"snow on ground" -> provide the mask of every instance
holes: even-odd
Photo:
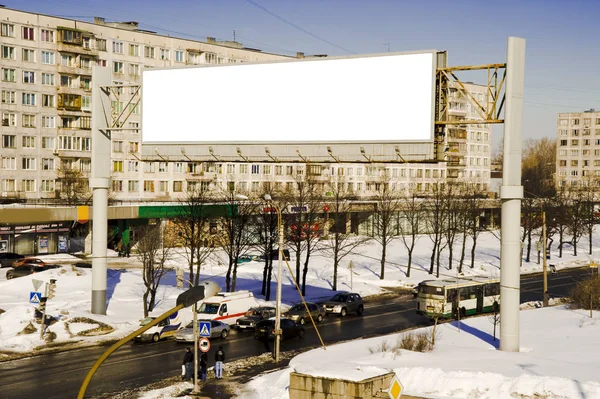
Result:
[[[455,381],[483,380],[487,384],[497,384],[502,394],[523,386],[544,390],[560,382],[554,375],[574,380],[563,385],[579,385],[582,393],[593,385],[584,381],[592,380],[593,370],[598,376],[598,343],[589,335],[578,335],[585,331],[597,331],[596,323],[582,323],[582,315],[560,308],[564,315],[559,318],[557,308],[523,312],[523,321],[540,312],[539,323],[549,320],[562,322],[540,331],[552,334],[545,340],[523,337],[523,347],[532,351],[519,354],[520,358],[493,350],[493,346],[480,339],[471,349],[465,339],[474,335],[464,330],[455,337],[450,325],[441,326],[442,340],[434,352],[428,355],[407,353],[393,359],[388,354],[380,357],[385,362],[374,367],[393,368],[406,375],[407,393],[419,393],[417,385],[443,396],[453,392],[467,392],[470,388],[457,386]],[[35,306],[29,303],[29,294],[33,289],[32,279],[45,281],[57,279],[56,297],[48,302],[47,312],[57,320],[48,330],[55,334],[54,343],[92,344],[98,341],[123,337],[136,329],[143,316],[142,301],[143,287],[139,262],[135,257],[118,259],[112,251],[108,260],[107,300],[107,315],[91,315],[91,269],[71,265],[81,259],[67,255],[39,256],[63,267],[7,281],[5,276],[7,268],[0,269],[0,309],[5,310],[0,316],[0,361],[7,351],[27,353],[45,344],[29,326]],[[406,250],[399,240],[394,241],[388,250],[385,280],[380,280],[380,246],[374,242],[365,245],[344,259],[339,271],[338,291],[351,290],[364,296],[380,293],[384,287],[411,287],[421,281],[433,278],[428,274],[431,242],[428,237],[422,236],[416,244],[411,275],[407,277]],[[500,242],[498,232],[485,232],[479,236],[474,269],[464,266],[464,275],[499,276]],[[318,300],[332,295],[333,275],[331,258],[324,253],[312,256],[307,278],[307,299]],[[260,299],[263,262],[250,262],[239,265],[238,271],[237,290],[249,289]],[[598,261],[598,251],[591,257],[587,255],[587,244],[582,242],[577,257],[569,246],[565,246],[562,259],[557,258],[557,251],[552,251],[550,263],[560,269],[585,265],[592,259]],[[183,290],[176,287],[175,273],[171,272],[163,279],[157,295],[157,310],[167,310],[173,306],[177,297]],[[209,279],[224,287],[227,267],[222,253],[217,253],[202,269],[202,279]],[[290,274],[284,266],[283,302],[289,305],[300,300],[294,288]],[[480,331],[488,331],[490,322],[483,318],[469,320],[465,327]],[[537,253],[533,249],[530,263],[523,262],[522,273],[541,271],[543,266],[536,264]],[[557,347],[566,360],[557,361],[554,369],[543,360],[551,358],[547,352]],[[171,266],[187,269],[183,251],[175,251]],[[456,277],[456,267],[448,271],[447,258],[443,258],[439,277]],[[362,352],[353,357],[353,363],[375,356]],[[575,373],[586,361],[591,375]],[[82,333],[103,325],[111,326],[91,335]],[[455,361],[456,354],[453,350],[468,350],[469,356],[459,355],[460,361]],[[455,267],[460,254],[460,248],[457,244],[454,250]],[[291,364],[302,369],[302,356]],[[600,247],[599,235],[595,234],[593,247]],[[506,366],[489,369],[484,367],[496,363]],[[272,281],[271,292],[274,301],[276,282]],[[465,359],[486,359],[470,364]],[[281,383],[272,385],[280,386],[287,379],[280,374]],[[484,393],[488,385],[477,385]],[[351,259],[354,266],[351,271],[347,267]],[[568,353],[579,354],[582,358],[571,357]],[[289,264],[295,271],[295,263],[293,258]],[[581,350],[571,346],[579,343]],[[595,342],[596,346],[590,346],[587,342]],[[539,376],[553,376],[545,380]],[[467,265],[469,260],[467,245]]]

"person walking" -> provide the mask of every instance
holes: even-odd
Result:
[[[207,374],[208,358],[207,353],[203,352],[201,356],[200,361],[200,377],[202,382],[206,381]]]
[[[187,346],[185,356],[184,354],[183,364],[185,367],[185,375],[183,378],[187,381],[193,379],[193,371],[194,367],[193,365],[194,359],[194,355],[189,346],[188,348]]]
[[[219,346],[218,350],[215,354],[215,375],[217,379],[221,379],[222,377],[223,368],[223,364],[225,360],[225,353],[221,346]]]

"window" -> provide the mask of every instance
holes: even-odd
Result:
[[[144,162],[144,172],[147,173],[154,173],[155,171],[155,163],[153,162],[146,162],[148,161]]]
[[[570,165],[570,166],[575,167],[579,166],[578,165],[578,160],[571,160]]]
[[[282,175],[283,171],[283,166],[281,165],[276,165],[275,168],[275,175]]]
[[[170,53],[169,49],[160,49],[160,59],[163,60],[169,60],[170,58]]]
[[[22,147],[26,149],[34,149],[35,147],[35,136],[23,136],[22,139]]]
[[[81,106],[82,110],[89,111],[91,111],[91,105],[92,97],[90,96],[82,96],[81,101],[82,99],[82,104]]]
[[[2,23],[1,26],[1,35],[5,37],[15,37],[14,25],[12,24]]]
[[[42,73],[42,85],[46,85],[53,86],[55,85],[55,76],[54,74],[46,73]]]
[[[575,139],[571,140],[571,145],[573,146],[577,146],[579,145],[579,141],[578,139]]]
[[[123,112],[124,104],[124,102],[116,101],[112,101],[111,103],[112,111],[119,114]]]
[[[81,142],[81,150],[83,151],[87,151],[87,152],[91,151],[91,138],[89,137],[82,137]],[[89,161],[91,162],[91,160]],[[91,163],[89,164],[91,165]]]
[[[2,90],[2,101],[0,101],[4,104],[15,104],[16,102],[16,92],[14,91],[10,91]]]
[[[25,170],[35,170],[36,168],[36,158],[23,157],[22,160],[22,169]]]
[[[2,115],[2,126],[16,126],[16,113],[8,112],[4,112]]]
[[[580,133],[579,129],[573,129],[572,132],[572,136],[579,136],[579,131]]]
[[[173,181],[173,192],[182,192],[183,190],[183,181]]]
[[[572,125],[578,125],[580,124],[580,120],[577,118],[572,120]]]
[[[22,30],[22,38],[26,40],[35,40],[34,35],[34,28],[30,27],[23,27]]]
[[[25,114],[23,114],[22,119],[22,125],[23,127],[34,128],[36,124],[35,123],[35,115]]]
[[[57,107],[59,108],[72,109],[77,110],[81,109],[81,96],[73,94],[58,94],[58,102]],[[73,125],[69,127],[74,127]]]
[[[154,192],[154,181],[146,181],[148,180],[144,181],[144,192]]]
[[[50,136],[43,136],[42,139],[42,148],[45,149],[55,149],[55,138]]]
[[[44,192],[53,192],[55,189],[55,181],[53,180],[42,180],[41,183],[41,191]]]
[[[561,135],[559,136],[568,136],[568,130],[566,129],[561,129],[559,134]]]
[[[84,89],[85,90],[91,90],[91,78],[81,76],[80,79],[80,88]]]
[[[123,141],[113,141],[113,152],[116,153],[122,153],[123,151]]]
[[[139,143],[137,142],[130,142],[129,145],[129,153],[137,153],[139,150]],[[181,165],[183,164],[181,163],[177,163]]]
[[[559,150],[559,156],[567,156],[567,150]]]
[[[2,169],[7,170],[16,170],[16,157],[3,157],[2,160]]]
[[[96,39],[96,48],[100,51],[106,51],[106,40],[104,39]],[[104,66],[106,66],[105,64]]]
[[[144,46],[144,57],[147,58],[155,58],[155,48],[150,46]]]
[[[42,56],[42,64],[53,65],[55,64],[55,53],[53,52],[47,51],[43,51],[41,52]]]
[[[579,156],[579,150],[571,150],[570,152],[571,156]]]
[[[2,81],[9,82],[15,82],[15,69],[3,68],[2,69]]]
[[[129,107],[128,107],[131,114],[136,115],[138,115],[140,113],[139,108],[139,104],[129,104]]]
[[[5,148],[10,148],[15,149],[16,147],[16,135],[2,135],[2,147]]]
[[[139,76],[140,74],[140,66],[137,64],[129,64],[129,74],[135,76]]]
[[[139,192],[139,181],[135,180],[131,180],[129,181],[128,182],[128,191],[131,192]]]
[[[35,62],[35,50],[31,49],[22,49],[22,61],[25,62]]]
[[[91,37],[83,36],[82,39],[82,47],[86,49],[91,49]]]
[[[42,107],[54,107],[55,105],[55,96],[53,95],[46,94],[42,94]]]
[[[248,172],[248,165],[246,164],[241,164],[239,170],[240,168],[240,174],[247,174]]]
[[[23,83],[34,84],[35,82],[35,72],[31,71],[23,71]]]
[[[139,161],[128,161],[128,172],[138,172],[139,170]]]
[[[168,192],[168,181],[159,181],[159,192]]]
[[[184,62],[184,52],[182,51],[176,50],[175,53],[175,61],[180,63]]]
[[[40,34],[40,40],[44,42],[54,42],[54,31],[45,29],[41,29]]]
[[[42,170],[54,170],[55,166],[54,165],[54,159],[50,158],[43,158],[42,161]]]
[[[567,146],[568,144],[568,140],[560,140],[560,146]]]
[[[251,165],[252,174],[259,174],[260,165],[252,164],[254,165]]]
[[[158,172],[161,173],[167,173],[168,171],[168,163],[166,162],[159,162]],[[160,191],[164,191],[166,190],[162,190]]]
[[[113,53],[123,54],[124,52],[124,46],[123,42],[117,42],[113,41],[112,44],[112,49]]]
[[[264,165],[263,168],[263,175],[270,175],[271,173],[271,166],[269,165]]]
[[[118,74],[123,74],[123,62],[113,62],[113,73]]]
[[[80,57],[80,67],[84,69],[91,69],[92,65],[92,60],[89,58],[84,57]]]
[[[139,56],[139,45],[135,44],[129,44],[129,50],[128,54],[131,56]]]
[[[106,67],[107,65],[107,61],[102,59],[98,59],[97,64],[98,66],[102,67]]]
[[[36,191],[35,186],[35,180],[29,179],[25,179],[23,180],[22,181],[22,190],[26,192],[34,192]]]
[[[14,60],[15,58],[15,47],[11,46],[3,46],[5,45],[1,46],[2,56],[3,59],[10,59]]]
[[[113,172],[123,172],[123,161],[113,161]]]
[[[22,93],[21,97],[22,101],[21,103],[24,105],[35,105],[35,93]]]
[[[119,192],[123,191],[123,181],[121,180],[113,180],[111,184],[112,191]]]
[[[87,116],[83,116],[79,118],[79,127],[82,129],[91,129],[91,117]]]
[[[16,184],[14,179],[4,179],[4,191],[7,191],[12,192],[16,191]]]

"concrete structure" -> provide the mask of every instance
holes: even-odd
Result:
[[[581,112],[558,113],[557,124],[556,176],[555,181],[558,187],[566,188],[592,184],[597,184],[600,180],[600,111],[592,109]]]
[[[110,23],[98,18],[90,23],[0,8],[0,21],[2,25],[2,78],[0,82],[2,125],[2,173],[0,177],[0,195],[5,198],[54,199],[65,180],[62,170],[70,168],[81,171],[83,178],[90,177],[92,140],[91,67],[97,65],[110,69],[112,84],[140,84],[142,68],[295,59],[245,48],[237,42],[195,41],[163,36],[141,30],[136,22]],[[388,176],[394,186],[405,187],[411,182],[424,193],[430,191],[433,184],[450,178],[476,180],[483,190],[489,188],[490,142],[491,130],[488,125],[460,125],[448,129],[447,163],[433,163],[433,144],[383,145],[365,145],[364,152],[350,155],[350,148],[342,143],[331,144],[331,151],[308,159],[304,156],[313,145],[309,143],[285,146],[289,156],[271,157],[265,145],[245,146],[242,153],[235,145],[187,146],[183,149],[180,145],[162,146],[160,150],[142,145],[139,130],[141,118],[139,108],[127,103],[132,94],[125,88],[112,103],[112,113],[131,113],[123,130],[113,132],[111,139],[111,164],[110,199],[175,201],[193,186],[208,188],[232,186],[239,191],[259,191],[264,184],[278,188],[292,187],[298,175],[311,176],[325,183],[342,183],[359,196],[368,196],[374,193],[382,175]],[[459,86],[450,88],[450,113],[454,118],[481,119]],[[485,87],[466,84],[482,103],[489,102]],[[368,155],[377,151],[395,162],[383,162]]]
[[[339,378],[332,378],[315,376],[293,372],[290,373],[289,396],[290,399],[349,399],[382,398],[389,397],[385,391],[389,388],[395,373],[391,372],[359,381],[347,380]]]

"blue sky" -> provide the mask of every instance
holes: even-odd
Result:
[[[499,2],[455,0],[451,1],[357,0],[138,0],[117,1],[61,0],[2,0],[3,4],[10,8],[87,20],[94,16],[101,16],[112,21],[134,20],[139,22],[142,28],[173,35],[205,40],[206,35],[231,41],[235,29],[237,40],[247,46],[270,52],[294,55],[298,50],[308,54],[326,54],[334,56],[400,51],[431,49],[448,50],[449,65],[462,65],[505,62],[507,36],[518,36],[527,39],[524,138],[556,137],[556,113],[580,111],[591,108],[600,109],[600,46],[599,1],[513,0]],[[501,142],[502,128],[495,130],[494,144]],[[293,24],[287,23],[265,11],[262,7]]]

